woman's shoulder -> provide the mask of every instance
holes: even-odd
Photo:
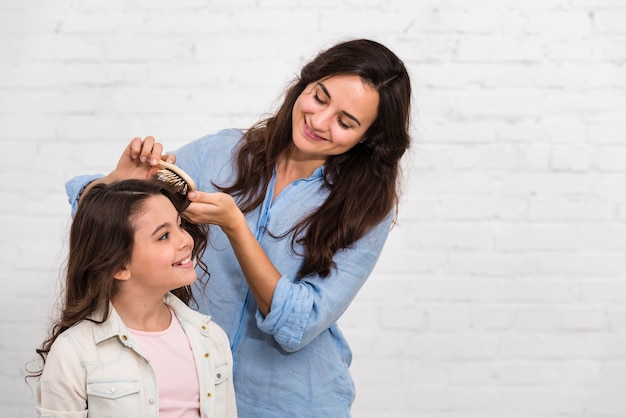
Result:
[[[242,130],[232,128],[230,129],[224,129],[201,137],[183,146],[174,152],[177,157],[177,163],[181,165],[191,176],[198,175],[202,171],[212,167],[220,167],[232,159],[232,154],[244,133]]]
[[[234,128],[229,128],[227,129],[223,129],[203,136],[190,143],[202,147],[216,147],[220,148],[225,147],[232,147],[241,139],[244,133],[242,130]]]

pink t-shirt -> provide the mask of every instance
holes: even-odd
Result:
[[[129,329],[145,355],[148,359],[156,375],[159,393],[159,418],[200,418],[199,383],[193,355],[187,337],[173,312],[170,326],[166,330],[158,332],[148,332]]]

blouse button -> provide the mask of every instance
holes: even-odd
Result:
[[[202,330],[206,330],[207,329],[206,325],[203,325],[201,326]]]
[[[122,337],[121,337],[123,341],[127,341],[128,337],[126,335],[122,335]]]
[[[209,357],[209,353],[207,351],[204,355],[205,358],[208,358]]]
[[[221,373],[217,373],[216,376],[218,379],[221,378]]]
[[[149,398],[148,402],[151,404],[154,404],[155,402],[154,398]]]
[[[117,388],[116,387],[112,387],[111,390],[112,393],[116,393],[117,392]]]
[[[208,392],[207,395],[208,398],[211,398],[212,396],[211,392]]]

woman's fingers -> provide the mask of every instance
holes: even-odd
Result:
[[[138,178],[143,179],[152,177],[157,174],[158,169],[157,165],[162,157],[163,146],[150,135],[144,138],[138,137],[133,138],[124,151],[115,169],[110,175],[111,178],[119,180],[129,178]],[[171,155],[167,157],[170,162],[175,162],[175,156]]]
[[[176,156],[173,154],[166,154],[161,156],[161,158],[165,161],[172,164],[175,164],[176,160]]]
[[[131,160],[136,160],[140,159],[140,157],[143,145],[143,139],[139,137],[134,137],[127,148],[128,152],[128,156],[129,156]]]
[[[231,196],[225,193],[208,193],[199,191],[189,192],[187,196],[191,203],[184,212],[185,217],[189,220],[196,223],[214,224],[221,226],[226,226],[231,220],[234,214],[240,211]]]
[[[148,136],[142,139],[138,137],[133,138],[130,145],[131,149],[131,159],[138,159],[143,163],[147,163],[155,167],[162,158],[163,145],[155,140],[153,136]]]

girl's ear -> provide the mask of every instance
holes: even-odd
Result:
[[[117,272],[114,276],[115,279],[124,281],[130,279],[131,275],[131,273],[129,269],[125,266]]]

